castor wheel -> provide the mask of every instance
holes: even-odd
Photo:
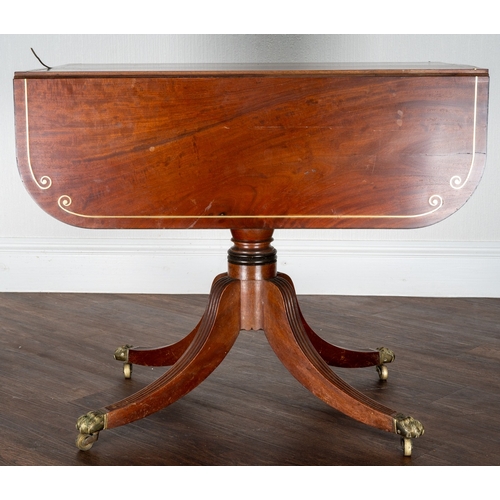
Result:
[[[388,379],[388,370],[387,366],[383,365],[379,365],[376,367],[379,377],[380,380],[385,381]]]
[[[127,362],[123,364],[123,371],[125,379],[130,379],[132,374],[132,364]]]
[[[401,441],[401,445],[403,449],[403,453],[405,457],[410,457],[412,453],[412,440],[409,438],[402,438]]]
[[[123,371],[125,379],[130,379],[132,372],[132,364],[128,362],[129,350],[132,346],[127,344],[116,349],[114,355],[115,360],[122,361],[124,362],[123,367]]]
[[[97,441],[99,433],[97,432],[93,434],[79,434],[76,440],[76,446],[82,451],[86,451],[90,450],[95,442]]]

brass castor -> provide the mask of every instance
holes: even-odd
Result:
[[[401,444],[403,449],[403,453],[405,457],[410,457],[412,453],[412,440],[409,438],[402,438],[401,440]]]
[[[82,451],[86,451],[90,450],[95,442],[97,441],[99,433],[97,432],[98,433],[90,434],[79,434],[76,439],[76,446]]]
[[[393,351],[387,348],[382,347],[377,348],[380,354],[380,360],[379,365],[376,366],[379,376],[380,380],[384,381],[388,379],[388,370],[385,364],[393,362],[395,359],[395,355]]]
[[[97,441],[100,431],[106,428],[107,417],[107,413],[101,410],[91,411],[84,415],[78,418],[76,427],[79,432],[79,434],[76,439],[76,446],[82,451],[88,451],[93,445]]]
[[[123,364],[123,371],[125,379],[130,379],[132,375],[132,364],[127,362]]]
[[[404,456],[407,457],[411,456],[412,452],[412,438],[417,438],[423,435],[425,430],[422,423],[410,416],[405,416],[401,414],[395,415],[395,432],[401,436],[401,443],[403,450]]]
[[[125,379],[130,379],[132,374],[132,364],[128,362],[128,358],[129,350],[132,346],[127,344],[116,349],[114,356],[115,360],[122,361],[124,362],[123,367],[123,371]]]
[[[388,378],[388,370],[387,366],[383,365],[376,366],[380,381],[386,381]]]

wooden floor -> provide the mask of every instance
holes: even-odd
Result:
[[[89,452],[79,452],[74,443],[77,433],[74,423],[80,415],[124,398],[155,379],[165,370],[135,366],[131,380],[124,380],[121,364],[113,359],[114,348],[124,344],[152,346],[167,344],[184,336],[194,327],[205,308],[207,296],[185,295],[20,294],[0,293],[0,465],[392,465],[435,466],[458,465],[500,465],[500,299],[453,299],[314,296],[299,296],[303,313],[317,333],[336,345],[360,349],[387,346],[396,352],[396,360],[389,368],[389,381],[380,383],[375,368],[336,371],[348,382],[382,404],[423,421],[426,434],[415,441],[412,458],[403,457],[398,437],[355,422],[319,401],[290,376],[270,348],[262,332],[242,332],[227,358],[206,381],[180,401],[138,422],[102,432],[98,441]]]

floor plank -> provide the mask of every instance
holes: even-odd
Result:
[[[375,369],[336,370],[346,381],[378,402],[421,420],[426,428],[425,435],[415,441],[412,458],[403,457],[397,436],[362,425],[328,407],[302,387],[279,362],[261,332],[242,332],[226,359],[205,382],[181,400],[147,418],[122,427],[101,432],[99,440],[89,452],[81,452],[75,447],[76,420],[80,415],[122,399],[157,378],[166,369],[135,366],[132,380],[124,380],[120,364],[112,359],[115,348],[126,343],[150,346],[167,344],[183,337],[196,325],[205,308],[207,295],[165,295],[4,293],[0,297],[0,465],[401,465],[405,466],[500,465],[500,299],[299,296],[302,311],[316,332],[337,345],[358,349],[386,346],[396,351],[396,360],[389,368],[389,381],[379,382]]]

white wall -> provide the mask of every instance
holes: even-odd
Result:
[[[275,232],[275,245],[278,250],[279,269],[294,278],[298,293],[500,297],[500,195],[500,150],[498,138],[500,133],[500,35],[0,35],[0,291],[74,291],[182,293],[207,293],[213,276],[226,270],[226,251],[230,244],[230,231],[90,231],[67,226],[46,215],[31,199],[21,184],[17,171],[15,152],[12,82],[14,72],[41,67],[29,50],[32,46],[44,62],[51,66],[75,63],[244,62],[399,62],[436,61],[479,66],[491,70],[487,167],[483,179],[474,195],[460,211],[440,224],[417,230],[280,230]]]

